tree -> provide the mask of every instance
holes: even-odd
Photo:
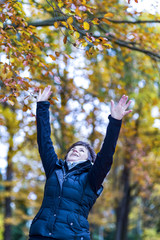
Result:
[[[156,27],[159,22],[157,13],[153,15],[145,13],[141,15],[135,11],[132,12],[128,11],[129,7],[121,4],[114,0],[109,3],[105,1],[97,1],[92,3],[89,1],[41,1],[43,2],[30,1],[29,3],[32,14],[30,19],[25,17],[25,13],[22,9],[23,5],[19,2],[6,1],[1,7],[1,50],[8,60],[1,69],[5,75],[1,79],[5,85],[9,87],[8,96],[0,95],[4,102],[8,100],[12,105],[19,95],[20,91],[36,88],[33,75],[42,79],[52,79],[56,82],[57,77],[53,70],[57,63],[46,63],[46,57],[48,56],[54,61],[63,54],[70,58],[67,53],[55,51],[56,45],[42,41],[37,34],[36,28],[41,26],[45,27],[54,25],[54,32],[57,32],[62,39],[63,36],[63,44],[68,44],[75,48],[83,48],[86,55],[98,54],[100,50],[105,54],[106,50],[112,46],[116,48],[117,46],[141,52],[149,56],[156,61],[159,61],[160,57],[158,53],[158,31]],[[26,66],[32,77],[26,78],[21,77],[20,71],[25,70]],[[35,20],[42,11],[45,13],[42,17],[42,21]],[[45,35],[49,40],[52,34],[49,27],[48,31]],[[123,15],[125,15],[125,19],[111,19],[114,17]],[[47,54],[49,49],[52,50],[53,54]],[[95,36],[97,32],[99,36]]]

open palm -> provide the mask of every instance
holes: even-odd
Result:
[[[48,101],[49,98],[52,93],[51,88],[51,86],[49,85],[46,87],[45,88],[42,93],[40,88],[39,93],[37,100],[37,102],[42,101]]]
[[[132,112],[131,108],[130,110],[127,110],[130,105],[132,101],[133,100],[129,100],[127,103],[128,97],[128,96],[123,95],[119,101],[117,105],[116,106],[113,100],[111,100],[111,116],[116,119],[119,120],[120,120],[126,115],[131,112]]]

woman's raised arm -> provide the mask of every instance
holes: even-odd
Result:
[[[133,110],[127,110],[127,109],[131,103],[131,99],[127,104],[128,96],[123,95],[117,105],[114,104],[113,99],[111,102],[111,114],[109,117],[109,123],[107,129],[106,135],[101,149],[99,153],[97,154],[96,159],[94,164],[89,172],[89,176],[88,174],[90,184],[94,192],[96,193],[100,187],[103,182],[103,181],[110,169],[113,161],[113,153],[114,155],[116,145],[120,130],[123,117],[132,111]]]
[[[48,178],[51,172],[54,168],[57,160],[58,160],[58,158],[56,154],[54,149],[53,144],[50,137],[51,133],[50,123],[49,118],[49,109],[50,103],[48,102],[48,98],[49,98],[52,92],[51,91],[51,86],[47,86],[41,94],[41,90],[40,89],[39,94],[37,100],[37,108],[36,112],[37,126],[37,139],[39,151],[44,169],[47,177]]]

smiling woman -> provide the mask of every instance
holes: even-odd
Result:
[[[113,156],[120,129],[123,116],[131,112],[133,110],[127,110],[131,102],[129,100],[127,104],[128,97],[124,95],[116,106],[112,100],[111,103],[111,114],[109,117],[109,123],[105,137],[100,152],[96,155],[92,147],[88,143],[81,141],[74,143],[68,150],[64,160],[58,159],[53,146],[50,136],[51,132],[49,120],[49,102],[47,101],[51,94],[51,86],[46,87],[43,92],[44,93],[39,92],[37,107],[37,136],[39,151],[46,176],[46,181],[43,202],[38,212],[34,218],[30,227],[29,236],[29,240],[81,240],[90,240],[89,225],[87,219],[90,211],[97,198],[99,197],[103,189],[102,183],[110,169],[113,161]]]
[[[77,161],[79,157],[79,160],[84,161],[88,160],[92,162],[93,163],[94,163],[96,156],[96,155],[92,147],[87,143],[82,141],[79,141],[75,143],[68,149],[67,154],[65,157],[65,159],[67,162],[72,161],[70,162]],[[76,156],[77,154],[77,158],[75,157],[76,158],[72,157],[75,155]]]
[[[88,155],[89,155],[88,151],[84,146],[80,145],[81,146],[77,145],[75,147],[71,148],[71,149],[68,153],[66,159],[67,163],[68,161],[70,162],[81,161],[86,161],[88,159]]]

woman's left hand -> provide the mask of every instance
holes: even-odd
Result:
[[[51,88],[51,86],[49,85],[46,87],[45,88],[42,93],[40,88],[39,93],[37,100],[37,102],[44,101],[48,101],[49,98],[52,93]]]
[[[131,110],[127,110],[127,109],[131,103],[132,101],[133,100],[129,100],[127,104],[128,96],[123,95],[119,101],[117,105],[116,106],[113,100],[111,100],[111,116],[116,119],[119,120],[121,120],[123,117],[133,111],[130,109]]]

